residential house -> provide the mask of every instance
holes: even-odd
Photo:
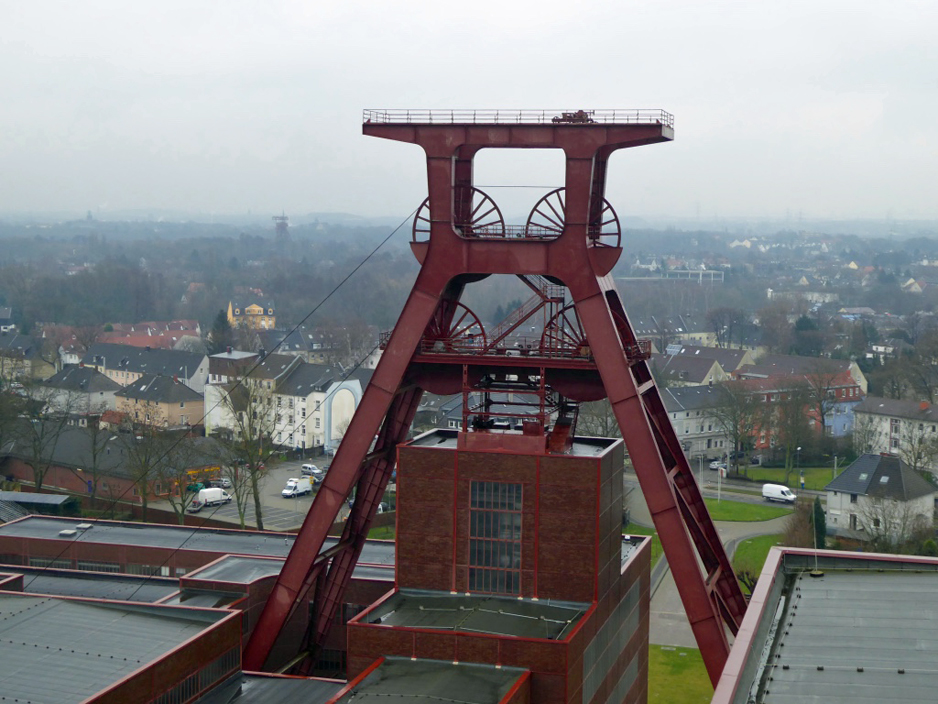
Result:
[[[134,422],[166,429],[181,429],[203,424],[204,408],[204,397],[174,377],[147,374],[114,393],[118,412],[123,413]]]
[[[47,378],[55,373],[55,364],[44,357],[42,353],[43,339],[14,333],[0,333],[0,378],[8,380],[38,380]]]
[[[889,543],[902,543],[919,530],[926,529],[932,525],[935,503],[936,487],[898,457],[876,454],[863,454],[824,488],[827,494],[825,514],[828,534],[868,540],[885,537]]]
[[[108,410],[116,410],[115,393],[122,387],[92,367],[70,366],[61,370],[39,385],[52,408],[59,410],[67,409],[71,412],[81,416],[98,415]]]
[[[755,365],[739,369],[737,376],[762,377],[766,378],[774,376],[808,375],[818,373],[820,369],[826,373],[829,370],[840,372],[847,372],[865,396],[868,391],[868,381],[856,362],[850,360],[846,360],[774,354],[766,354],[758,358]]]
[[[675,356],[700,357],[717,361],[726,374],[730,374],[743,366],[754,365],[755,361],[752,352],[748,349],[735,348],[707,347],[687,344],[685,345],[675,345],[669,353]]]
[[[269,301],[263,304],[255,302],[243,301],[230,301],[227,313],[229,323],[233,329],[266,330],[273,329],[276,324],[275,306]]]
[[[655,375],[666,386],[707,386],[724,381],[729,377],[718,361],[712,358],[699,356],[674,354],[652,354],[650,358],[650,364]]]
[[[225,384],[238,380],[259,361],[260,357],[258,353],[235,350],[230,347],[224,352],[209,356],[209,384]]]
[[[703,386],[686,386],[684,387],[668,387],[661,391],[662,402],[685,454],[691,463],[692,469],[696,469],[694,462],[702,463],[711,459],[723,456],[732,445],[732,438],[728,436],[711,410],[725,403],[723,389],[719,387]]]
[[[88,349],[81,362],[87,367],[93,367],[122,386],[126,386],[138,380],[144,375],[158,375],[176,378],[201,395],[209,375],[209,360],[206,354],[167,349],[139,348],[111,343],[95,343]]]
[[[309,364],[296,357],[272,354],[252,368],[248,377],[241,380],[241,385],[253,385],[259,392],[251,396],[259,411],[267,414],[267,420],[259,425],[268,430],[274,443],[292,449],[312,449],[331,452],[337,447],[361,399],[363,386],[361,379],[344,377],[338,368],[324,365]],[[225,396],[237,392],[236,384],[229,383],[210,383],[206,388],[206,431],[212,433],[227,429],[237,433],[237,423],[232,415],[231,405],[225,402]]]
[[[859,452],[887,453],[902,457],[909,463],[920,469],[938,470],[938,408],[926,402],[900,400],[869,396],[853,409],[855,419],[854,442]]]

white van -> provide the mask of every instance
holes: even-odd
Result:
[[[793,504],[797,497],[788,487],[782,485],[772,484],[764,484],[762,491],[763,498],[767,501],[775,501]]]
[[[199,511],[205,506],[213,506],[225,503],[230,503],[232,499],[230,495],[222,489],[217,487],[201,489],[198,494],[189,505],[187,511],[194,513]]]
[[[284,489],[280,492],[283,498],[292,498],[311,493],[312,489],[309,477],[300,477],[298,478],[289,478]]]

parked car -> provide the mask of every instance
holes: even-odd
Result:
[[[714,471],[722,469],[726,469],[727,466],[725,462],[717,460],[710,463],[709,465],[709,469]]]
[[[205,484],[201,482],[193,482],[186,487],[186,491],[192,493],[197,493],[205,489]]]

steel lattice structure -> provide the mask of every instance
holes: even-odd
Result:
[[[420,145],[426,153],[429,195],[415,217],[411,247],[422,267],[393,332],[381,340],[385,350],[244,653],[244,669],[261,670],[290,614],[306,603],[315,587],[307,647],[314,652],[329,630],[394,466],[398,444],[405,441],[423,392],[478,394],[476,403],[464,402],[465,419],[460,442],[477,447],[498,445],[499,434],[486,433],[488,392],[527,380],[525,388],[540,400],[541,413],[523,421],[525,435],[543,451],[544,443],[560,452],[577,403],[609,398],[712,682],[717,681],[729,653],[728,632],[736,633],[747,605],[649,371],[647,341],[637,339],[610,274],[622,251],[619,218],[604,197],[608,159],[615,150],[673,140],[673,116],[661,111],[607,111],[596,113],[579,110],[549,114],[539,111],[444,113],[440,111],[366,111],[363,134]],[[523,227],[507,226],[493,200],[473,185],[473,156],[483,148],[562,149],[565,155],[565,184],[540,199]],[[531,300],[490,331],[459,301],[466,286],[494,274],[515,274],[535,293]],[[544,314],[543,334],[528,344],[507,344],[514,329],[540,311]],[[338,544],[323,552],[325,537],[354,488],[357,497]],[[470,413],[481,432],[469,432]],[[546,427],[549,416],[559,418],[552,429]]]

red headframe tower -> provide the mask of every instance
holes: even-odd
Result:
[[[398,444],[405,441],[423,391],[464,395],[463,428],[458,440],[464,449],[497,450],[501,436],[494,423],[493,394],[521,392],[538,399],[539,411],[499,412],[515,419],[515,448],[519,431],[533,451],[563,451],[580,402],[609,398],[711,679],[716,683],[728,655],[728,632],[736,633],[747,606],[681,447],[669,421],[647,363],[649,344],[636,338],[610,273],[621,253],[619,217],[604,195],[608,160],[615,150],[673,140],[673,117],[664,111],[578,112],[365,112],[364,134],[419,145],[426,153],[429,195],[415,216],[412,248],[422,267],[394,331],[382,341],[385,350],[246,650],[245,669],[262,669],[284,623],[316,586],[307,639],[311,648],[322,642],[333,619],[394,466]],[[497,205],[473,184],[473,156],[483,148],[561,149],[565,156],[565,185],[540,199],[524,226],[506,226]],[[466,286],[493,274],[515,274],[532,290],[533,298],[490,331],[459,300]],[[324,540],[344,501],[357,486],[356,499],[339,544],[323,552]],[[518,346],[512,334],[535,314],[543,315],[543,334]]]

